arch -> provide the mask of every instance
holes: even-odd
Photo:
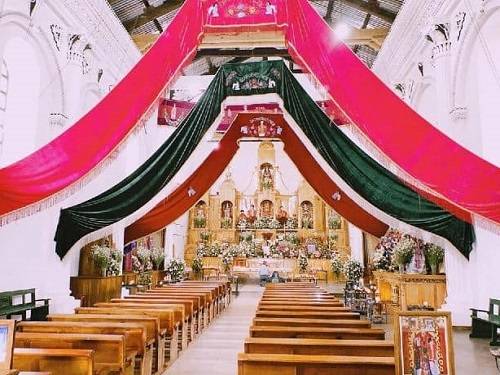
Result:
[[[31,19],[25,15],[19,13],[7,12],[0,19],[0,56],[4,56],[6,47],[16,38],[21,38],[25,44],[29,44],[35,56],[34,61],[37,61],[37,66],[40,72],[39,76],[40,84],[39,94],[37,100],[39,104],[37,113],[32,115],[36,116],[36,124],[31,134],[35,148],[45,143],[50,140],[49,114],[53,112],[64,113],[64,91],[60,65],[57,56],[49,39],[47,33],[39,32],[34,33],[30,25]],[[27,151],[32,152],[34,148]]]
[[[464,41],[459,50],[453,83],[453,105],[456,110],[462,110],[465,114],[461,118],[465,120],[459,129],[465,145],[472,151],[494,164],[500,165],[500,156],[497,150],[500,139],[500,131],[496,121],[500,116],[500,108],[498,104],[500,99],[500,47],[496,40],[500,32],[500,2],[495,2],[486,7],[485,13],[477,19],[477,24],[468,25]],[[490,64],[494,64],[494,72]]]
[[[204,200],[200,200],[195,206],[194,208],[193,223],[194,228],[200,229],[202,228],[206,228],[207,220],[207,205],[205,201]]]

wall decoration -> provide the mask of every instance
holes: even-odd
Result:
[[[415,374],[426,375],[454,375],[454,355],[451,325],[451,313],[442,311],[436,312],[403,312],[398,314],[395,320],[394,327],[395,336],[394,341],[395,345],[396,375],[411,375]]]

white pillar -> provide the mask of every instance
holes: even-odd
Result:
[[[349,242],[351,250],[351,255],[352,259],[357,260],[364,266],[363,261],[364,263],[363,248],[363,233],[360,229],[353,225],[354,224],[349,223],[348,229],[349,237]]]

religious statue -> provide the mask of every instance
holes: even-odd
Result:
[[[256,218],[256,213],[255,206],[252,204],[247,212],[247,221],[252,224],[255,222]]]
[[[242,224],[247,222],[248,220],[248,219],[245,213],[244,214],[244,210],[240,210],[240,213],[238,219],[238,224]]]
[[[222,203],[221,222],[221,227],[225,229],[227,229],[231,227],[233,222],[232,205],[233,206],[231,202],[227,201],[226,201]]]
[[[219,17],[218,2],[216,1],[209,7],[208,12],[208,16],[211,17]]]
[[[305,201],[301,203],[302,215],[302,223],[301,227],[305,229],[313,229],[313,214],[312,209],[313,211],[312,205],[309,201]]]
[[[272,202],[268,200],[264,200],[261,204],[261,216],[266,217],[272,217],[273,212],[273,206]]]
[[[267,1],[266,6],[265,14],[268,15],[275,15],[277,10],[275,5],[272,5],[270,1]]]
[[[196,205],[195,212],[194,224],[195,228],[204,228],[206,225],[206,220],[205,205],[202,201]]]
[[[287,222],[288,218],[288,214],[286,210],[285,210],[283,206],[280,206],[280,207],[277,213],[276,217],[279,223],[283,225]]]
[[[272,171],[272,167],[271,165],[266,163],[261,166],[261,186],[263,190],[271,190],[274,186],[273,182]]]
[[[426,272],[425,257],[423,249],[423,248],[424,247],[419,244],[416,248],[414,252],[414,254],[409,266],[408,272],[411,273],[417,273],[421,274]]]

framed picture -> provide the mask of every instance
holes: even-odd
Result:
[[[14,344],[15,320],[0,320],[0,370],[10,370],[12,366],[13,348]]]
[[[394,337],[396,368],[396,375],[455,375],[453,342],[452,339],[451,316],[451,312],[417,311],[400,312],[395,318]]]

